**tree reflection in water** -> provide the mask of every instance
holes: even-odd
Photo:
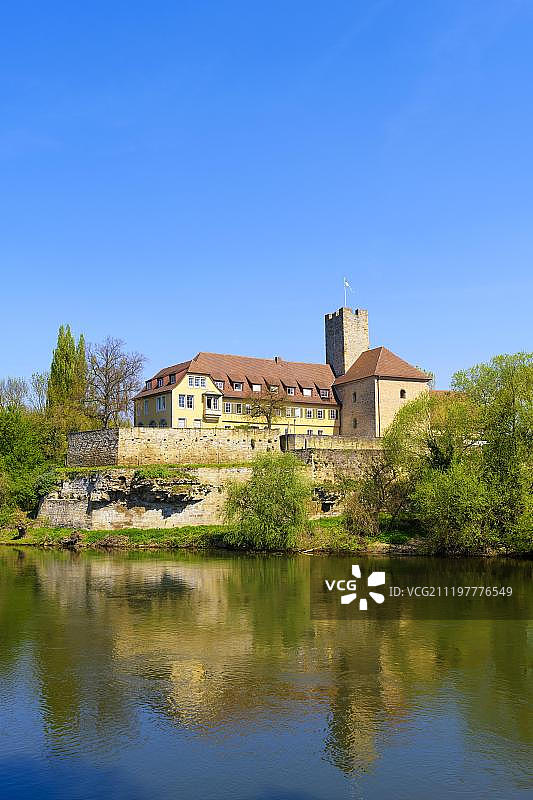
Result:
[[[308,557],[210,555],[185,553],[122,554],[114,555],[55,553],[20,549],[0,552],[0,667],[2,684],[31,674],[40,705],[43,731],[51,752],[59,755],[75,751],[109,755],[139,738],[143,714],[149,712],[190,731],[217,738],[255,725],[274,730],[315,715],[328,721],[321,740],[325,757],[346,775],[376,769],[386,746],[421,713],[429,716],[444,690],[460,715],[470,749],[504,762],[519,786],[527,771],[527,745],[531,738],[532,683],[528,674],[528,623],[523,621],[425,621],[405,619],[374,621],[310,620]]]

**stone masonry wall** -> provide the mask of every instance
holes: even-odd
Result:
[[[119,429],[114,429],[90,431],[71,433],[68,438],[67,461],[67,466],[103,466],[114,465],[118,463]]]
[[[140,428],[136,427],[75,433],[69,436],[67,459],[67,466],[137,466],[151,464],[219,464],[252,460],[258,454],[280,450],[279,433],[274,431],[227,429],[216,430],[209,429]]]
[[[380,458],[380,451],[376,448],[367,448],[369,449],[346,450],[306,449],[294,451],[294,455],[304,463],[309,468],[313,483],[334,483],[345,478],[357,478],[363,474],[365,468],[373,459]]]
[[[381,443],[376,440],[368,440],[354,437],[333,435],[335,436],[325,436],[298,434],[284,434],[281,438],[281,446],[282,450],[294,451],[311,449],[314,450],[324,450],[330,452],[335,450],[352,451],[381,451]]]

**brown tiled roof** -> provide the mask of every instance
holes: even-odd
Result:
[[[338,385],[372,376],[388,378],[399,378],[410,380],[428,381],[430,377],[417,368],[397,356],[385,347],[377,347],[363,352],[345,374],[336,379],[334,385]]]
[[[191,362],[187,361],[171,366],[167,367],[161,370],[151,379],[152,387],[151,389],[144,388],[136,395],[134,399],[146,397],[166,391],[172,390],[176,384],[178,384],[187,372]],[[163,377],[163,387],[157,387],[157,379]],[[170,384],[170,377],[171,373],[176,375],[175,383]]]
[[[251,394],[251,384],[260,383],[264,391],[268,385],[278,384],[280,388],[290,386],[295,388],[295,394],[290,396],[290,402],[298,402],[304,404],[311,404],[315,403],[337,405],[331,391],[334,375],[329,364],[315,364],[285,361],[281,359],[265,359],[233,355],[201,352],[190,362],[190,371],[202,374],[224,373],[224,397],[243,398]],[[229,379],[240,380],[244,379],[244,388],[242,392],[235,392]],[[320,398],[317,387],[330,389],[330,397],[326,399]],[[304,397],[299,387],[311,388],[312,393],[311,397]],[[280,396],[284,397],[285,393],[281,392]]]
[[[140,398],[167,391],[174,387],[169,384],[169,374],[175,371],[177,384],[187,372],[209,376],[214,380],[224,380],[224,397],[240,399],[244,400],[251,395],[251,384],[260,383],[263,391],[270,385],[280,385],[280,396],[285,398],[286,394],[282,388],[295,387],[295,394],[286,398],[291,402],[337,406],[332,390],[334,375],[329,365],[285,361],[281,359],[265,359],[234,355],[200,352],[192,360],[166,368],[157,373],[152,380],[153,388],[143,390],[135,397]],[[243,381],[243,391],[233,391],[232,381]],[[319,389],[330,389],[329,398],[320,398]],[[310,397],[304,395],[300,388],[309,388],[313,391]],[[159,376],[164,378],[163,387],[157,388],[156,380]]]

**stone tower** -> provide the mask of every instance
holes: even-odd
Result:
[[[342,307],[338,311],[325,315],[325,327],[326,361],[331,367],[336,377],[345,374],[362,352],[369,349],[368,314],[367,310]]]

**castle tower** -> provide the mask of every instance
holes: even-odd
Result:
[[[336,377],[345,374],[362,352],[369,349],[368,311],[363,309],[351,309],[344,307],[335,312],[325,315],[325,327],[326,361],[331,367]]]

